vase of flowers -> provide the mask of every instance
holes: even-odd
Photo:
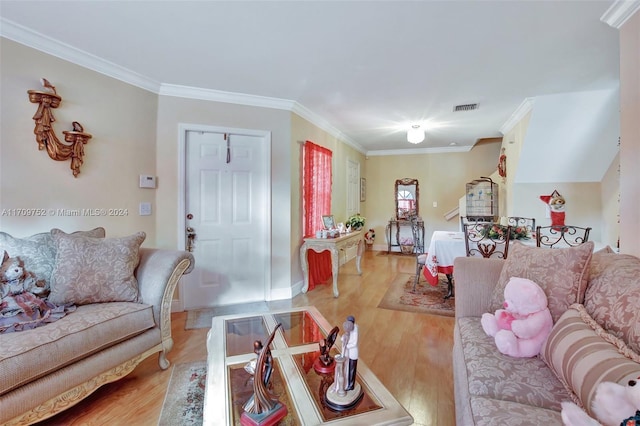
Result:
[[[486,226],[482,234],[486,237],[494,239],[500,239],[507,231],[507,226],[495,224]],[[525,226],[511,227],[510,240],[518,239],[516,240],[528,239],[530,238],[529,229]]]
[[[352,216],[348,218],[347,222],[346,220],[346,225],[351,227],[350,228],[353,230],[359,230],[363,228],[364,228],[365,222],[365,217],[361,216],[358,212],[358,214]]]

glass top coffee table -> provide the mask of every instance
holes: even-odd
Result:
[[[313,364],[320,354],[317,342],[328,335],[332,327],[315,307],[303,307],[264,313],[232,315],[214,317],[207,339],[208,357],[203,419],[204,425],[240,425],[240,417],[243,411],[242,406],[253,394],[252,377],[243,367],[256,357],[252,347],[255,340],[265,342],[279,322],[283,326],[276,332],[271,348],[274,361],[274,370],[271,377],[272,391],[287,408],[288,414],[277,425],[360,425],[364,426],[381,425],[411,425],[414,419],[389,392],[369,369],[362,360],[358,360],[357,379],[364,391],[364,396],[354,408],[341,411],[331,410],[324,401],[325,392],[333,382],[333,374],[322,374],[315,371]],[[332,351],[333,355],[338,353],[340,342],[339,337]]]

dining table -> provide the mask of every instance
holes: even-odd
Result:
[[[453,296],[453,285],[452,280],[454,260],[457,257],[466,257],[466,248],[464,234],[463,232],[440,231],[434,231],[431,237],[423,270],[423,274],[426,280],[430,285],[434,286],[438,285],[439,279],[438,274],[441,273],[446,275],[448,282],[448,291],[445,297],[447,299]]]
[[[446,275],[448,282],[448,291],[445,298],[449,298],[453,296],[453,281],[452,283],[454,261],[456,257],[465,257],[467,254],[464,232],[440,231],[434,231],[432,235],[426,254],[427,254],[423,274],[427,282],[433,286],[437,286],[439,281],[438,274],[442,273]],[[517,241],[522,244],[535,247],[536,243],[535,238],[526,238]]]

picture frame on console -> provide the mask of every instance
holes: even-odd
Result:
[[[323,225],[325,230],[335,229],[336,225],[335,226],[334,216],[332,215],[323,215],[322,218]]]

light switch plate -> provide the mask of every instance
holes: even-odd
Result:
[[[150,202],[141,202],[139,205],[139,215],[142,216],[147,216],[152,214],[152,206]]]

